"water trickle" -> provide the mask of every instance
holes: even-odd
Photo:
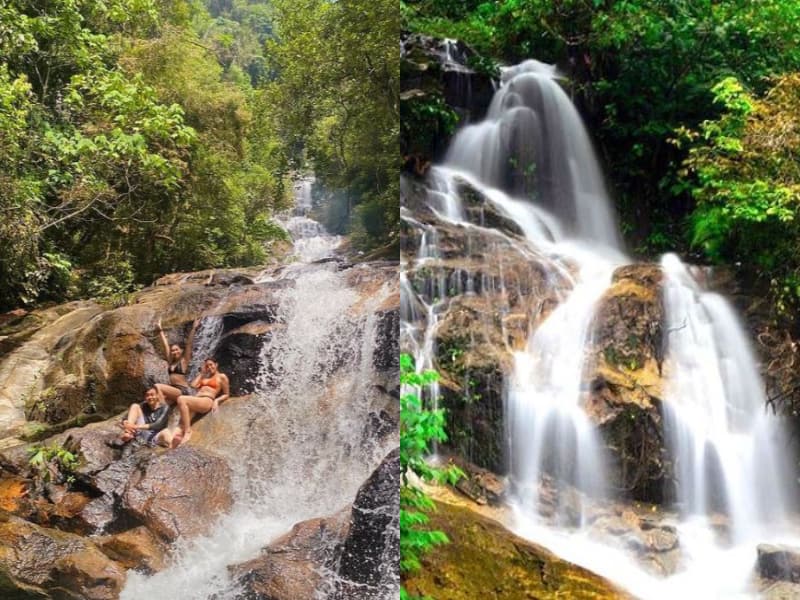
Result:
[[[223,332],[224,320],[222,316],[213,314],[217,308],[223,304],[223,300],[210,310],[211,314],[202,318],[199,323],[194,337],[188,376],[187,377],[190,382],[196,377],[201,368],[203,361],[207,358],[215,356],[215,352]]]

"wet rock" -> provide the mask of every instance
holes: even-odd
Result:
[[[465,476],[459,479],[455,487],[465,495],[480,505],[490,504],[494,506],[498,505],[504,500],[506,492],[506,485],[495,473],[472,464],[455,456],[453,462],[464,472]]]
[[[778,581],[769,586],[760,593],[759,596],[762,600],[795,600],[800,597],[800,584],[797,584],[784,581]]]
[[[123,507],[162,539],[171,542],[182,536],[191,537],[207,533],[217,518],[228,511],[232,507],[231,475],[229,466],[223,459],[198,449],[185,446],[173,451],[148,455],[138,466],[127,483],[122,498]]]
[[[778,580],[796,583],[800,583],[800,548],[781,545],[761,544],[757,548],[757,561],[758,571],[762,578],[773,580]]]
[[[479,62],[477,55],[463,43],[433,38],[424,35],[403,33],[401,37],[401,57],[400,66],[401,88],[400,96],[401,108],[401,119],[404,125],[401,135],[401,153],[408,158],[406,168],[419,175],[424,174],[433,159],[439,157],[445,149],[452,131],[452,125],[442,121],[439,114],[450,110],[462,123],[479,120],[489,107],[494,90],[491,77],[485,73],[477,71],[469,66]],[[441,108],[432,116],[424,117],[432,113],[419,109],[431,105]]]
[[[660,409],[662,398],[662,324],[664,316],[660,286],[662,274],[658,265],[637,264],[621,267],[614,272],[611,286],[600,301],[595,317],[591,351],[593,360],[587,372],[585,386],[589,391],[586,407],[587,413],[601,428],[609,451],[610,475],[615,486],[629,491],[631,499],[659,503],[665,500],[665,484],[670,478],[671,469],[665,444]]]
[[[256,388],[261,368],[261,352],[264,345],[271,337],[275,328],[281,326],[261,321],[256,321],[236,328],[223,336],[216,350],[220,371],[228,375],[231,384],[230,391],[232,396],[239,396],[252,393]]]
[[[419,34],[401,34],[401,87],[403,91],[439,89],[448,105],[457,111],[464,121],[477,121],[483,117],[491,101],[494,91],[491,77],[484,73],[479,73],[470,67],[478,57],[477,53],[461,41],[450,41]]]
[[[78,536],[53,529],[46,529],[11,516],[7,521],[0,522],[0,598],[79,598],[87,600],[112,600],[117,598],[125,579],[124,569],[99,551],[94,544]]]
[[[512,534],[496,522],[461,507],[437,503],[437,510],[431,513],[431,528],[444,531],[451,543],[440,546],[424,558],[424,568],[408,577],[404,583],[406,590],[412,595],[429,595],[441,600],[461,600],[465,598],[484,598],[489,590],[501,598],[536,598],[542,600],[561,598],[624,599],[630,597],[602,578],[557,557],[545,549]]]
[[[352,508],[349,528],[342,550],[338,570],[338,588],[333,598],[344,600],[380,600],[386,597],[386,587],[399,581],[399,509],[400,467],[399,448],[387,456],[359,490]]]
[[[597,507],[594,516],[589,519],[592,537],[606,544],[620,546],[630,551],[639,564],[654,575],[667,576],[677,573],[683,559],[678,533],[675,527],[664,522],[665,515],[642,506],[620,505],[610,508],[606,506]]]
[[[254,276],[216,273],[220,285],[207,286],[187,275],[162,281],[160,285],[137,292],[131,304],[115,308],[91,302],[75,303],[35,311],[25,317],[25,337],[0,358],[0,435],[19,432],[29,439],[39,439],[71,425],[82,425],[94,415],[103,420],[139,400],[148,386],[167,379],[166,363],[155,323],[161,318],[169,342],[183,344],[195,318],[213,316],[222,317],[224,334],[237,330],[242,335],[253,335],[256,339],[239,356],[225,357],[229,365],[236,365],[231,380],[235,389],[242,371],[242,390],[251,384],[248,375],[258,370],[258,353],[253,349],[262,334],[246,329],[272,321],[276,307],[273,297],[278,286],[254,283]],[[40,431],[23,430],[25,418],[38,422]],[[241,349],[242,343],[234,344],[232,349]]]
[[[99,549],[111,559],[128,569],[134,569],[149,574],[162,570],[166,565],[167,548],[163,542],[156,537],[145,527],[141,526],[117,534],[98,537],[95,542]]]
[[[325,572],[333,573],[335,555],[346,535],[350,521],[350,509],[345,509],[330,517],[310,520],[296,524],[292,530],[265,548],[258,558],[229,568],[232,578],[240,582],[243,592],[237,596],[238,600],[295,600],[301,598],[313,598],[325,579]]]

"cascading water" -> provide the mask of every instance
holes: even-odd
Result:
[[[313,263],[307,260],[294,263],[266,281],[286,280],[275,288],[276,321],[260,355],[262,367],[256,392],[236,406],[236,434],[219,439],[213,451],[225,457],[232,468],[235,505],[229,514],[223,515],[207,537],[177,542],[172,566],[150,577],[131,571],[121,599],[169,597],[179,600],[230,600],[242,594],[227,568],[258,556],[260,550],[299,521],[333,514],[352,503],[361,484],[398,441],[396,437],[372,438],[365,431],[374,407],[373,357],[378,325],[377,308],[393,294],[387,284],[366,299],[352,288],[334,260]],[[399,584],[389,568],[376,598],[396,598]],[[304,233],[319,232],[328,251],[322,258],[329,258],[335,245],[318,223],[311,227],[306,217],[302,217]],[[317,594],[320,599],[327,597],[326,589],[337,588],[331,572]],[[398,531],[387,530],[386,537],[395,540],[386,547],[396,548]],[[205,419],[219,419],[222,412],[231,407],[222,406],[219,413],[206,415]],[[396,564],[398,557],[386,557],[387,564]],[[328,550],[320,547],[319,552],[333,552],[334,540]],[[312,260],[320,258],[316,251]]]
[[[214,357],[216,349],[223,331],[223,317],[212,313],[222,304],[222,300],[215,307],[211,309],[212,314],[202,318],[195,333],[191,357],[191,361],[188,371],[188,381],[192,381],[198,374],[202,366],[203,361],[209,357]]]
[[[588,526],[591,509],[605,502],[608,493],[603,444],[596,424],[587,416],[584,374],[591,365],[587,353],[596,306],[610,285],[615,268],[630,262],[625,256],[598,164],[579,115],[558,83],[555,68],[533,61],[505,70],[484,122],[464,127],[454,138],[442,165],[431,168],[421,204],[435,216],[423,218],[406,206],[401,213],[408,230],[418,238],[416,255],[402,261],[403,345],[427,368],[435,364],[437,332],[451,305],[463,310],[463,289],[454,289],[454,278],[464,279],[454,267],[457,252],[467,270],[489,271],[513,252],[544,268],[556,308],[532,301],[528,308],[532,330],[523,344],[509,342],[503,316],[513,310],[508,298],[514,294],[500,273],[498,303],[482,309],[500,314],[506,348],[514,360],[505,373],[506,454],[517,530],[570,559],[614,580],[642,598],[706,597],[751,597],[750,582],[756,542],[798,540],[781,528],[789,521],[793,484],[784,456],[788,454],[778,420],[766,412],[763,385],[741,324],[723,298],[704,291],[677,257],[668,254],[662,262],[666,346],[664,419],[669,451],[676,470],[678,516],[663,519],[678,531],[684,561],[674,576],[659,579],[645,570],[616,541],[594,539]],[[440,241],[458,231],[470,241],[470,230],[498,242],[458,249],[452,240]],[[542,497],[543,479],[556,480],[555,515],[550,490],[548,515]],[[724,512],[728,535],[719,536],[711,522]],[[487,227],[483,214],[488,208],[502,227]],[[484,202],[476,218],[475,194]]]
[[[675,255],[665,255],[661,264],[666,276],[664,295],[666,305],[670,376],[664,404],[667,430],[674,455],[678,458],[678,495],[681,506],[687,514],[709,515],[716,511],[729,514],[732,534],[738,539],[747,539],[769,527],[785,527],[791,502],[785,482],[792,480],[785,450],[787,445],[777,419],[766,409],[766,397],[750,345],[731,307],[721,296],[703,291],[687,269]]]

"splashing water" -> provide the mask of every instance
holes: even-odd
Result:
[[[224,321],[221,315],[211,314],[202,318],[195,333],[190,363],[187,378],[190,382],[196,377],[202,366],[204,360],[210,357],[214,357],[219,342],[224,330]],[[223,301],[221,301],[209,312],[213,313],[221,305]]]
[[[505,377],[506,453],[517,532],[547,546],[565,558],[607,577],[643,598],[751,598],[755,543],[798,543],[800,537],[787,528],[794,506],[792,475],[784,457],[790,454],[778,419],[766,412],[764,386],[742,325],[724,298],[704,291],[677,257],[669,254],[662,261],[666,337],[664,427],[669,451],[677,469],[677,514],[672,524],[678,531],[684,563],[676,575],[661,578],[646,572],[624,548],[597,541],[587,526],[589,509],[607,498],[602,439],[584,410],[586,349],[598,300],[609,286],[614,269],[631,261],[625,256],[600,169],[581,119],[557,81],[555,68],[532,60],[505,70],[484,122],[462,128],[453,139],[443,164],[430,169],[423,201],[438,220],[435,226],[406,207],[400,214],[419,242],[417,255],[402,262],[402,344],[427,368],[435,363],[437,329],[462,288],[453,289],[454,255],[473,270],[484,271],[503,261],[509,249],[545,267],[557,307],[542,316],[542,305],[532,304],[530,321],[537,324],[522,347],[507,347],[514,360]],[[545,475],[555,477],[559,486],[579,490],[579,499],[563,504],[557,498],[556,519],[543,519],[540,481]],[[476,222],[475,193],[521,235]],[[497,240],[496,246],[454,248],[453,241],[442,241],[453,228]],[[515,292],[502,277],[493,292],[503,302],[490,308],[501,316],[509,310],[503,299]],[[725,511],[731,535],[724,544],[711,525],[712,516]]]
[[[225,600],[238,597],[241,591],[230,577],[228,567],[256,557],[261,549],[300,521],[336,513],[351,504],[360,486],[397,442],[396,436],[376,441],[364,428],[377,401],[373,376],[373,353],[377,337],[377,309],[392,293],[387,285],[365,299],[350,287],[335,262],[294,264],[282,274],[294,283],[275,292],[278,303],[277,325],[262,349],[260,381],[252,398],[236,407],[236,434],[218,440],[214,450],[228,460],[233,472],[234,507],[230,513],[221,517],[207,537],[177,541],[172,566],[150,577],[131,571],[121,600],[164,596],[182,600]],[[398,596],[398,584],[388,571],[382,585],[387,599]],[[327,572],[322,588],[335,588],[334,574]],[[204,417],[208,419],[222,418],[219,413]]]

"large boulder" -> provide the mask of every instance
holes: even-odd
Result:
[[[230,510],[233,503],[230,468],[224,459],[187,445],[173,451],[149,455],[137,465],[136,470],[128,480],[122,496],[122,506],[162,540],[172,542],[181,536],[190,537],[207,533],[218,517]]]
[[[758,571],[761,577],[770,580],[776,580],[785,581],[793,583],[800,583],[800,548],[792,547],[783,545],[761,544],[757,547],[757,561]]]
[[[344,541],[338,568],[337,589],[333,597],[342,600],[382,600],[397,593],[399,582],[399,511],[400,467],[399,448],[389,454],[359,490],[352,508],[348,534]]]
[[[94,541],[98,548],[111,559],[128,569],[133,569],[150,574],[160,571],[167,565],[167,546],[143,525],[115,534],[97,537]]]
[[[349,510],[345,509],[330,517],[314,519],[296,524],[290,531],[263,549],[259,557],[229,568],[232,578],[239,581],[242,591],[238,600],[293,600],[301,598],[314,598],[325,582],[325,572],[332,573],[333,559],[349,527]]]
[[[586,406],[587,413],[601,429],[609,452],[609,472],[616,488],[628,490],[633,499],[659,503],[670,497],[666,485],[671,477],[671,467],[664,437],[661,414],[663,346],[662,333],[664,314],[661,291],[662,271],[658,265],[635,264],[621,267],[614,272],[611,285],[599,302],[594,319],[590,362],[585,374],[585,387],[590,391]]]
[[[156,328],[157,321],[161,318],[168,341],[183,344],[195,319],[212,319],[220,325],[214,339],[196,340],[195,350],[207,354],[218,354],[222,365],[229,370],[234,395],[250,392],[259,366],[259,349],[274,318],[277,302],[275,294],[294,283],[290,279],[256,283],[258,272],[223,271],[208,274],[172,276],[133,295],[128,305],[115,307],[89,301],[72,303],[16,316],[7,314],[0,324],[0,437],[15,434],[31,439],[39,439],[71,425],[84,425],[88,416],[97,415],[100,421],[141,398],[148,385],[167,380],[166,362]]]
[[[93,543],[76,535],[52,529],[47,529],[15,517],[0,522],[0,597],[11,600],[41,598],[79,598],[87,600],[116,600],[125,580],[125,569],[97,549]]]

